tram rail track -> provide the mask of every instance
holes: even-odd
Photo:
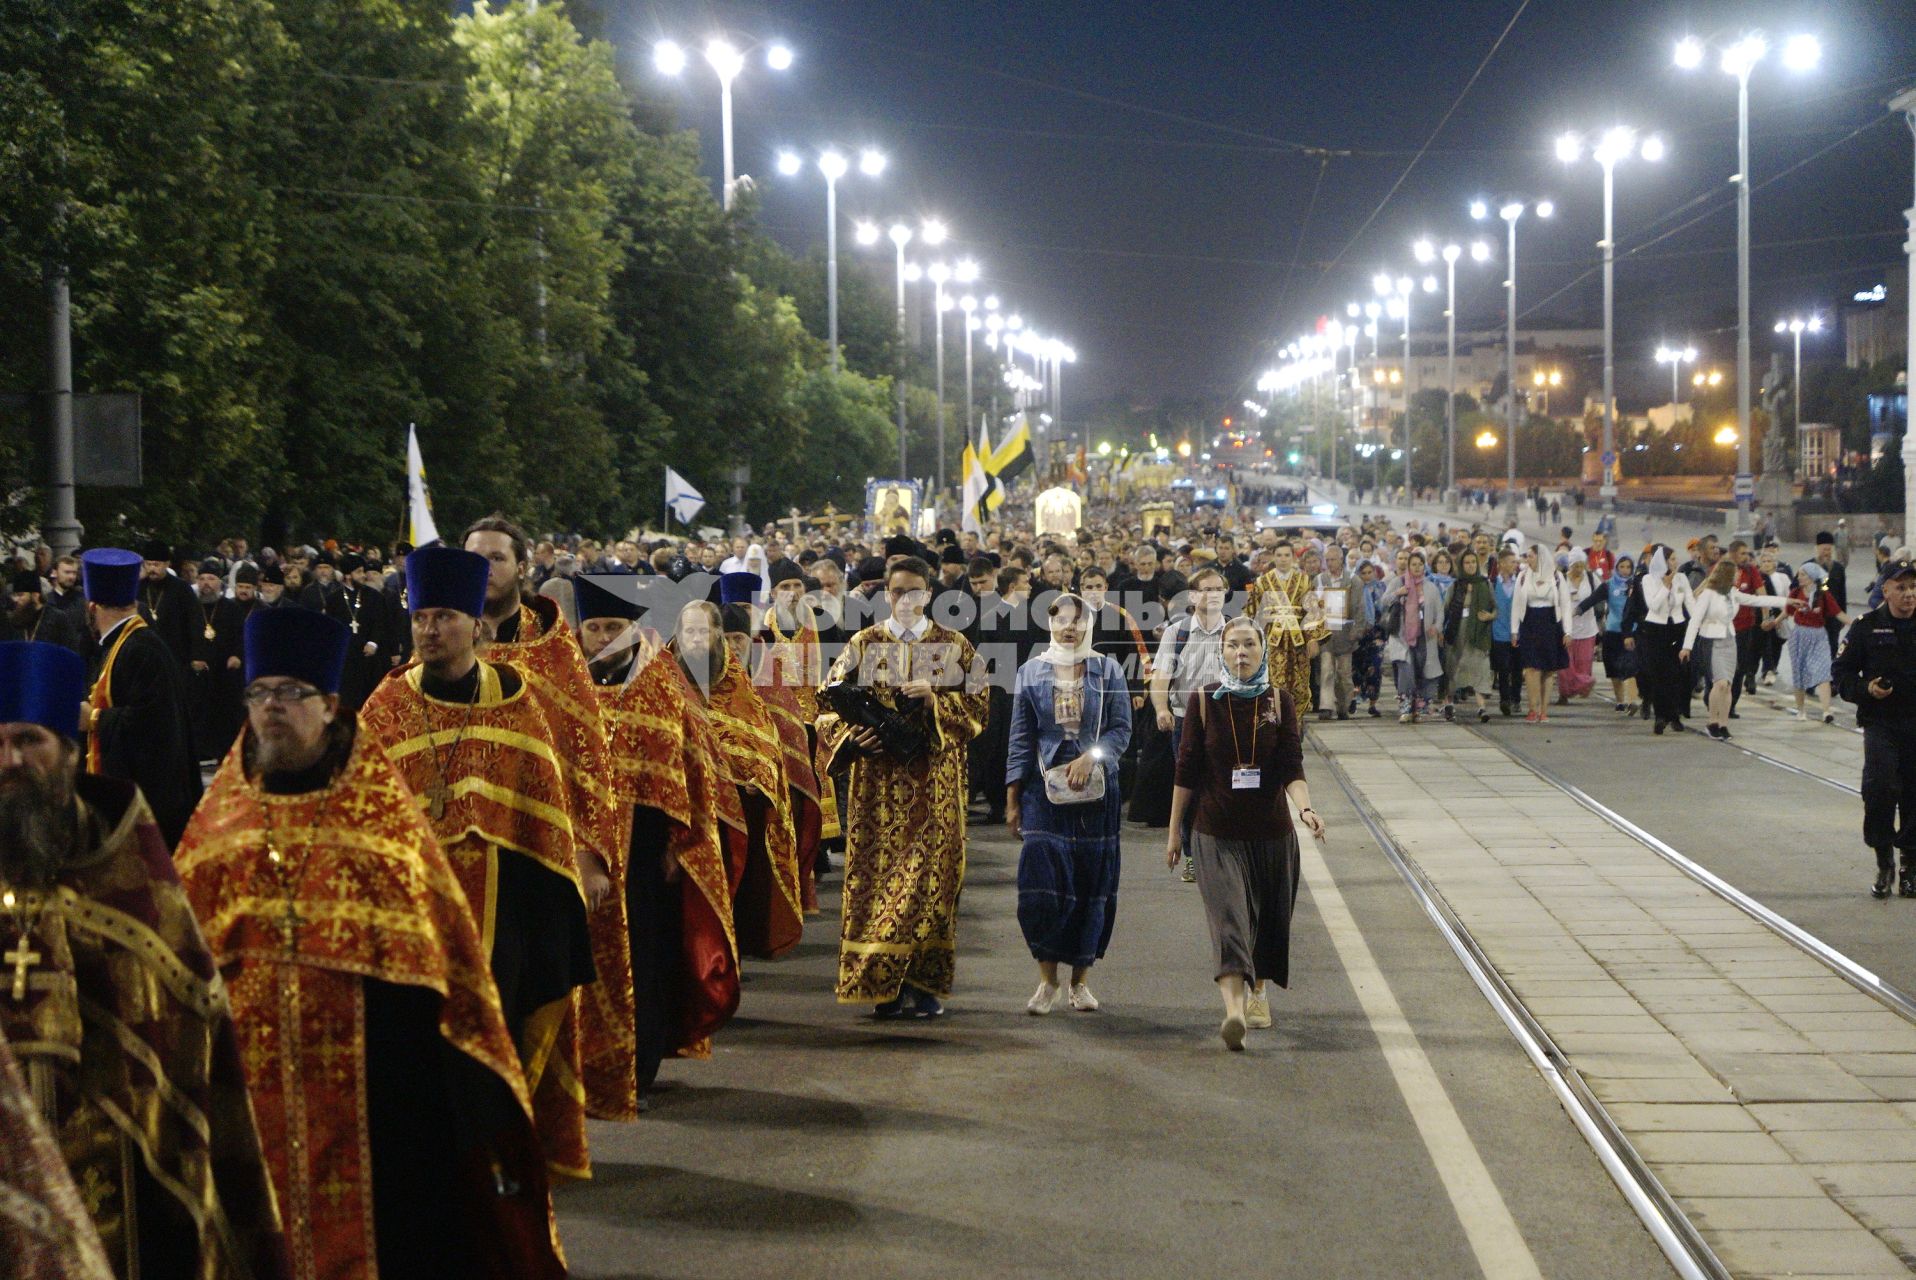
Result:
[[[1782,770],[1856,797],[1861,795],[1860,787],[1828,776],[1785,760],[1748,745],[1733,737],[1722,745],[1769,764]],[[1714,742],[1707,733],[1686,721],[1681,730]],[[1593,695],[1593,700],[1614,705],[1614,699],[1606,694]],[[1860,735],[1862,730],[1847,726],[1831,725],[1823,728],[1838,728]]]
[[[1362,823],[1409,888],[1420,907],[1556,1097],[1630,1207],[1675,1270],[1684,1280],[1730,1280],[1732,1273],[1648,1165],[1609,1110],[1489,958],[1474,935],[1436,889],[1419,864],[1391,836],[1384,821],[1350,777],[1333,751],[1314,730],[1309,735],[1311,744]]]

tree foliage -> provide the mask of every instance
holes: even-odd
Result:
[[[23,321],[0,351],[0,391],[42,387],[43,274],[56,261],[71,269],[76,387],[143,393],[146,485],[137,491],[80,491],[90,543],[153,533],[186,543],[237,532],[280,538],[391,538],[403,509],[405,429],[417,423],[443,526],[497,507],[543,527],[607,530],[656,517],[664,465],[676,466],[724,512],[731,466],[752,461],[751,514],[856,502],[866,474],[890,470],[894,317],[880,272],[841,271],[842,373],[827,371],[821,259],[791,257],[754,230],[751,200],[723,213],[699,172],[697,140],[619,80],[611,46],[584,37],[560,1],[481,0],[465,12],[436,0],[13,0],[0,36],[0,302]],[[17,526],[35,518],[37,459],[11,438],[0,444],[0,517]]]

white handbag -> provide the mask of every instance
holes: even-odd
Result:
[[[1101,761],[1094,759],[1091,772],[1082,788],[1071,788],[1066,775],[1072,761],[1042,770],[1047,802],[1057,806],[1079,805],[1101,801],[1105,793],[1105,771]],[[1088,662],[1084,686],[1088,692],[1090,686]],[[1100,688],[1098,702],[1100,713],[1105,690]],[[1099,737],[1095,732],[1089,739],[1095,745]]]

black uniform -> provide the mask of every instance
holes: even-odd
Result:
[[[1840,695],[1857,705],[1857,719],[1864,735],[1863,797],[1865,842],[1876,852],[1879,872],[1878,896],[1886,896],[1894,849],[1902,849],[1902,894],[1916,897],[1916,617],[1896,619],[1885,604],[1854,620],[1831,672]],[[1878,699],[1869,692],[1869,683],[1880,678],[1893,688],[1888,697]]]
[[[181,579],[169,574],[157,581],[142,579],[139,585],[138,612],[151,630],[163,641],[181,671],[188,670],[193,659],[194,639],[200,628],[198,603],[195,590]]]
[[[127,634],[114,660],[109,685],[111,706],[96,712],[93,730],[100,752],[99,774],[135,782],[145,796],[170,847],[176,844],[201,796],[200,773],[193,753],[183,670],[154,628],[146,625]],[[102,661],[110,650],[117,632],[102,645]]]
[[[329,598],[323,610],[349,629],[351,634],[340,690],[342,704],[347,710],[357,711],[392,667],[391,655],[397,647],[392,610],[383,591],[377,588],[349,584]],[[368,642],[377,646],[371,655],[364,653]]]

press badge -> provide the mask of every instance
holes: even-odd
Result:
[[[1232,769],[1231,784],[1233,790],[1254,790],[1260,788],[1261,768],[1254,766],[1243,766]]]

